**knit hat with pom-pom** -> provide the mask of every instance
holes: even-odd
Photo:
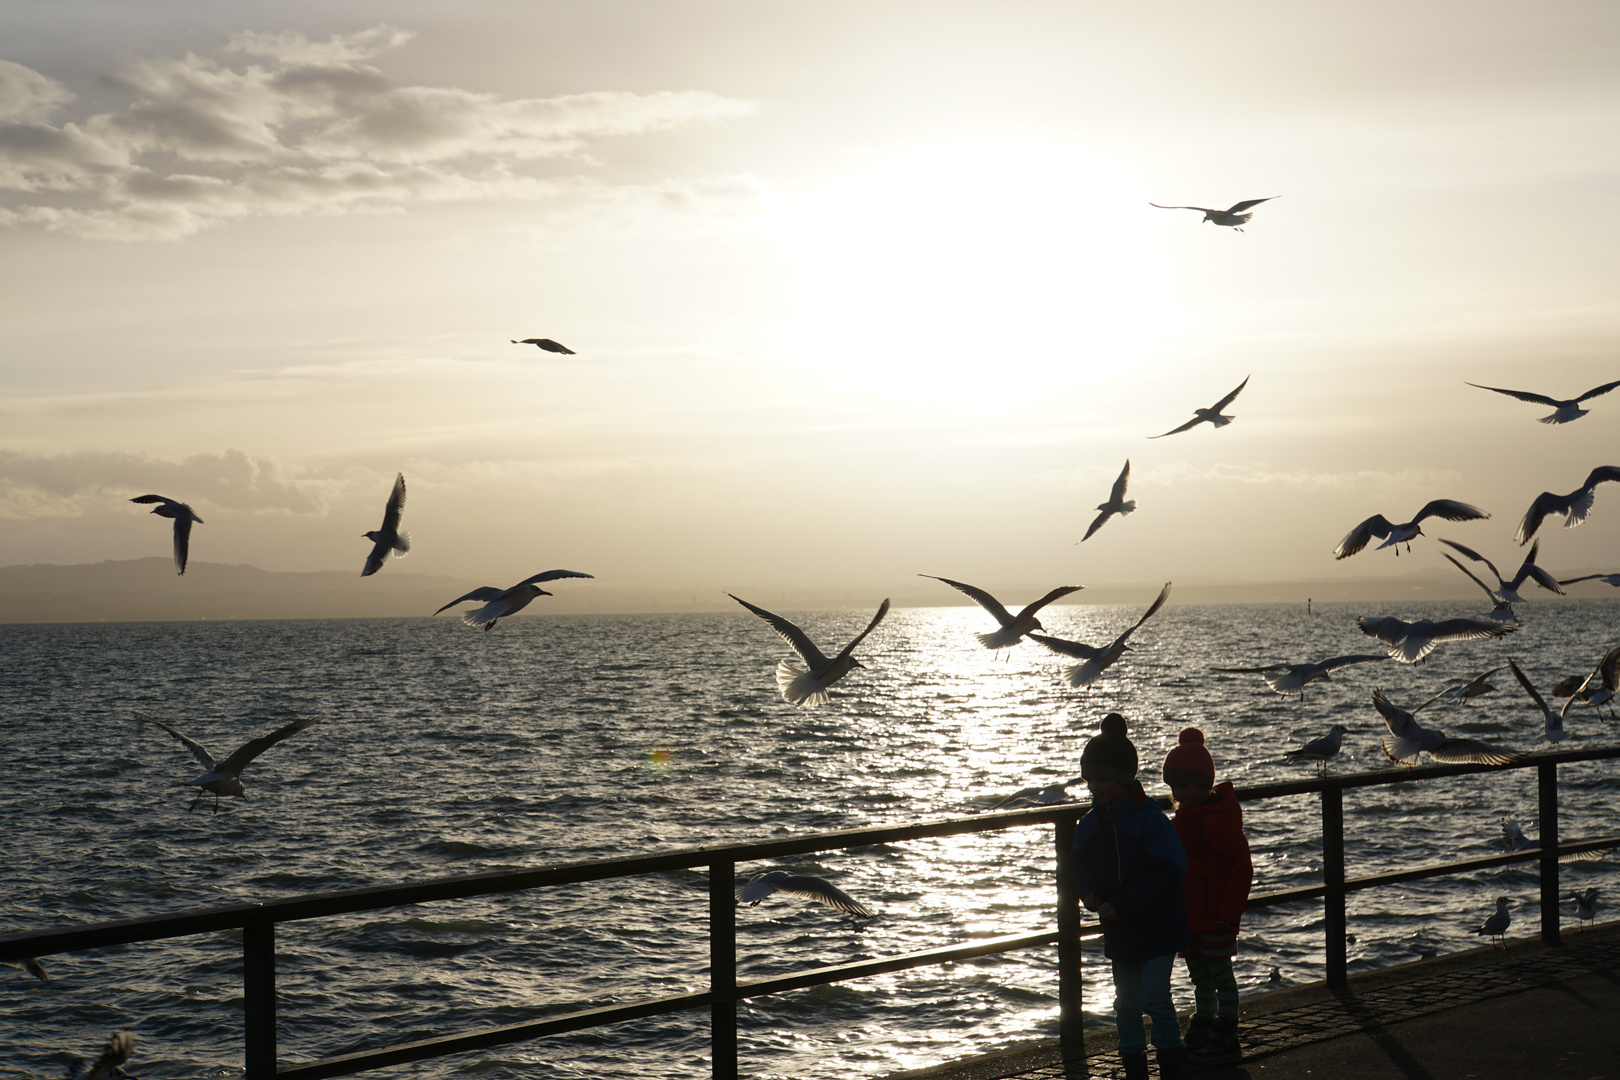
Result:
[[[1215,769],[1212,757],[1205,746],[1203,733],[1197,727],[1187,727],[1181,731],[1177,746],[1168,753],[1163,766],[1165,782],[1172,787],[1199,780],[1212,785],[1215,777]]]
[[[1087,742],[1081,757],[1081,774],[1086,779],[1107,779],[1129,784],[1134,781],[1138,770],[1138,757],[1136,749],[1127,736],[1127,727],[1124,718],[1116,713],[1109,713],[1102,721],[1100,734]]]

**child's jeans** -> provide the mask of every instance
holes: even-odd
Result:
[[[1152,1042],[1157,1049],[1169,1049],[1183,1046],[1180,1029],[1170,990],[1170,980],[1175,957],[1173,953],[1136,963],[1111,961],[1116,994],[1114,1005],[1120,1053],[1132,1053],[1145,1050],[1148,1042],[1142,1020],[1144,1012],[1152,1019]]]

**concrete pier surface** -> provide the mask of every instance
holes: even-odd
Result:
[[[1347,990],[1334,992],[1323,983],[1272,990],[1244,998],[1241,1037],[1246,1056],[1241,1066],[1188,1072],[1190,1077],[1209,1080],[1620,1080],[1620,920],[1585,929],[1567,928],[1560,946],[1545,946],[1537,937],[1509,941],[1506,948],[1483,947],[1351,976]],[[1064,1062],[1057,1042],[1040,1043],[927,1069],[896,1074],[886,1080],[1116,1080],[1121,1074],[1112,1031],[1087,1034],[1085,1060]]]

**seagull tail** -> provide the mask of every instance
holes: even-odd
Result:
[[[1088,687],[1100,677],[1102,670],[1093,662],[1088,662],[1068,667],[1064,673],[1066,680],[1071,687],[1078,688]]]
[[[777,684],[783,700],[796,706],[825,704],[828,700],[828,695],[825,689],[815,677],[807,671],[797,668],[786,661],[780,661],[776,673]]]
[[[1134,500],[1129,500],[1122,503],[1118,513],[1123,516],[1131,513],[1137,508],[1137,502]]]
[[[402,557],[411,550],[411,536],[409,532],[399,532],[393,546],[393,557],[398,558]]]

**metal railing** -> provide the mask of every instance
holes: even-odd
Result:
[[[1087,804],[1066,804],[891,827],[855,829],[787,839],[671,851],[656,855],[447,877],[407,884],[350,889],[268,902],[226,906],[63,929],[40,930],[0,937],[0,961],[233,930],[242,930],[246,1080],[319,1080],[622,1022],[705,1008],[710,1012],[713,1076],[730,1080],[738,1075],[737,1003],[748,998],[1056,943],[1061,1040],[1066,1058],[1083,1056],[1080,941],[1101,933],[1095,926],[1083,930],[1070,859],[1073,829]],[[397,907],[697,868],[709,870],[709,990],[645,999],[277,1067],[275,933],[277,924]],[[737,863],[783,859],[813,853],[1042,825],[1054,827],[1056,925],[1046,930],[807,970],[765,980],[737,980],[734,895]],[[1620,747],[1543,753],[1504,766],[1456,765],[1344,775],[1237,789],[1243,803],[1319,792],[1322,817],[1322,884],[1252,895],[1249,909],[1322,898],[1324,904],[1325,974],[1329,986],[1343,987],[1347,980],[1346,901],[1350,892],[1533,860],[1540,866],[1542,940],[1559,943],[1558,856],[1620,846],[1620,835],[1559,844],[1557,769],[1563,763],[1620,758]],[[1349,789],[1525,768],[1538,769],[1540,848],[1358,877],[1346,876],[1342,792]]]

